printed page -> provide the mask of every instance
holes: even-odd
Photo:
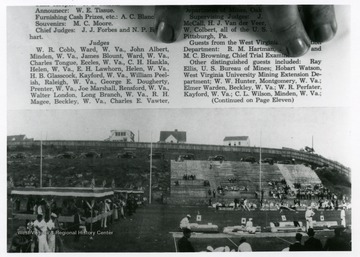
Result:
[[[289,58],[274,37],[259,6],[201,7],[185,7],[183,30],[177,41],[171,44],[162,43],[155,39],[154,7],[89,6],[20,7],[8,7],[8,33],[9,37],[8,52],[8,77],[10,86],[8,89],[9,109],[106,109],[133,108],[209,108],[276,107],[314,107],[347,106],[350,91],[349,27],[348,6],[336,6],[338,27],[337,35],[331,43],[320,44],[313,43],[307,55],[296,58]]]

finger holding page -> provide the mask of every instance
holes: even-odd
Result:
[[[335,36],[337,29],[337,24],[335,14],[334,5],[313,5],[311,6],[303,6],[303,20],[305,28],[308,34],[312,41],[317,42],[325,42],[331,40]]]
[[[165,43],[170,43],[175,42],[181,33],[183,24],[184,14],[184,8],[181,6],[155,6],[155,31],[157,38],[161,41]]]
[[[296,57],[304,55],[308,51],[310,47],[311,43],[310,39],[307,34],[300,16],[298,9],[296,5],[275,5],[271,6],[264,6],[264,13],[267,19],[268,23],[272,29],[274,36],[282,45],[286,54],[291,57]]]

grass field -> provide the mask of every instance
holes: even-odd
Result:
[[[202,216],[202,225],[210,222],[219,226],[220,231],[226,226],[240,224],[241,217],[253,217],[254,221],[254,225],[261,225],[262,227],[270,221],[279,221],[282,215],[286,215],[287,219],[291,220],[304,217],[304,212],[297,212],[279,213],[278,211],[272,212],[268,212],[222,211],[218,211],[204,207],[186,207],[162,205],[152,205],[139,208],[135,214],[127,219],[116,222],[106,230],[103,229],[100,231],[112,234],[95,235],[94,239],[90,240],[89,236],[82,236],[79,242],[74,242],[73,236],[64,236],[65,251],[70,252],[175,252],[174,238],[170,232],[178,231],[178,227],[180,219],[189,212],[194,218],[199,211]],[[260,238],[247,236],[247,241],[251,244],[254,251],[280,251],[296,240],[292,237],[289,237],[284,234],[276,237]],[[232,249],[236,249],[239,242],[240,236],[237,238],[232,237],[226,238],[198,238],[194,237],[190,239],[197,251],[206,251],[206,247],[210,245],[215,248],[221,246],[228,246]],[[320,239],[324,245],[327,238],[334,236],[332,231],[316,232],[316,237]],[[326,220],[333,220],[340,215],[335,211],[323,212]],[[349,223],[351,219],[350,212],[347,212]],[[20,225],[19,221],[14,221],[14,228],[18,223]],[[9,222],[8,231],[12,231],[11,226]],[[304,235],[303,242],[308,238]]]

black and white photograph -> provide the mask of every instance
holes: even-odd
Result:
[[[351,170],[345,165],[349,158],[343,150],[349,143],[348,110],[340,108],[259,108],[252,109],[177,109],[13,111],[9,112],[8,135],[8,212],[14,219],[8,223],[8,233],[15,233],[11,243],[22,241],[27,251],[41,251],[41,245],[60,251],[118,252],[237,251],[243,249],[257,251],[276,251],[289,250],[298,234],[304,237],[301,247],[308,250],[351,250]],[[47,224],[55,224],[54,239],[20,235],[20,231],[34,230],[38,221]],[[321,242],[316,246],[311,245],[313,232]],[[340,234],[333,238],[337,243],[330,243],[334,232]],[[246,247],[239,243],[246,239]]]
[[[345,252],[355,256],[357,248],[352,239],[357,238],[356,221],[356,176],[358,152],[358,134],[356,125],[358,102],[352,79],[354,52],[351,47],[353,31],[350,26],[354,7],[347,2],[340,5],[260,5],[218,4],[128,5],[120,3],[79,5],[55,3],[9,3],[5,3],[6,17],[6,85],[3,135],[6,147],[2,153],[5,189],[4,239],[7,253],[161,253],[252,252],[267,253],[295,251]]]

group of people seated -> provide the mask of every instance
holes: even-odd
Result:
[[[224,193],[224,187],[223,189],[222,185],[219,185],[217,188],[217,192],[219,195],[223,195]]]
[[[310,202],[302,202],[298,199],[294,199],[293,202],[289,200],[283,199],[278,200],[264,199],[262,204],[262,208],[260,209],[267,210],[279,210],[283,209],[294,210],[305,210],[310,205],[312,209],[321,210],[336,210],[340,209],[344,207],[347,209],[351,209],[351,204],[347,203],[342,203],[337,206],[331,201],[329,200],[322,200],[321,199],[322,203],[313,201],[309,203]]]
[[[231,183],[234,183],[238,181],[239,180],[235,177],[231,178],[230,178],[227,180]]]
[[[269,197],[280,199],[286,199],[288,195],[291,195],[291,191],[285,180],[286,179],[283,179],[279,181],[269,181],[268,184],[270,188],[269,193]]]
[[[299,183],[294,183],[294,188],[290,188],[290,187],[286,182],[284,178],[280,181],[269,181],[268,186],[270,187],[269,192],[269,197],[280,200],[280,202],[284,201],[290,198],[294,198],[294,205],[290,206],[296,208],[301,207],[300,200],[313,200],[317,199],[318,203],[316,204],[317,208],[328,209],[338,209],[339,205],[344,205],[346,201],[344,198],[341,202],[337,196],[328,189],[321,184],[317,184],[313,186],[309,185],[304,186]]]
[[[187,175],[189,174],[184,174],[183,176],[183,180],[195,180],[196,179],[196,175],[191,175],[193,174]]]
[[[231,202],[227,203],[223,201],[221,202],[219,201],[211,204],[212,207],[217,209],[218,210],[220,208],[230,208],[236,210],[244,210],[248,211],[257,209],[259,207],[253,202],[252,202],[245,198],[240,198],[242,199],[235,198],[233,202]],[[210,205],[210,202],[209,203]]]
[[[299,183],[294,183],[295,190],[296,194],[296,198],[301,199],[308,200],[325,198],[330,200],[338,197],[333,193],[327,188],[321,184],[317,184],[313,186],[309,185],[304,186]]]
[[[226,185],[225,186],[224,188],[223,186],[224,191],[248,191],[248,190],[247,186],[230,185],[228,185],[230,186]]]
[[[217,193],[220,195],[225,195],[225,192],[228,191],[246,191],[248,190],[247,187],[243,187],[235,185],[228,185],[222,186],[224,185],[219,185],[217,188]]]
[[[204,180],[203,185],[206,187],[210,186],[210,182],[208,180]]]

